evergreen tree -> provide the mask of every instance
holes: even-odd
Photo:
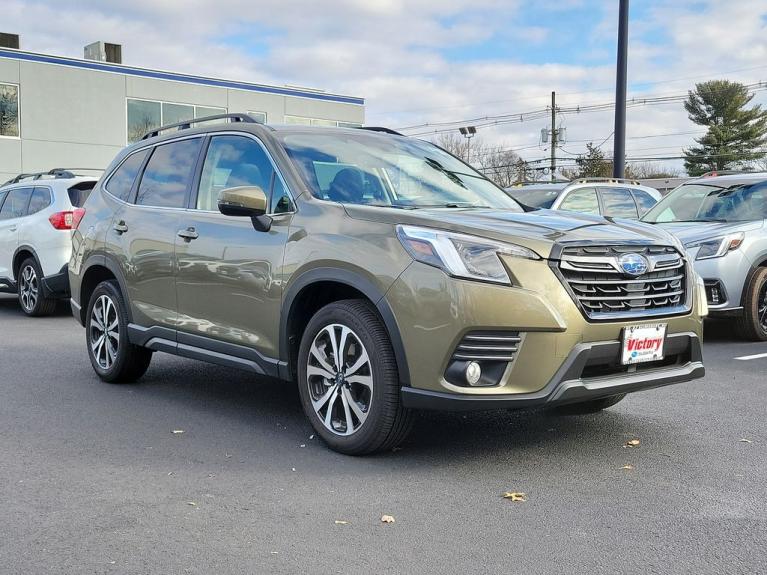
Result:
[[[746,108],[753,96],[743,84],[722,80],[714,80],[696,84],[695,90],[688,93],[688,98],[684,105],[691,121],[699,125],[707,127],[707,133],[696,141],[698,145],[685,150],[685,167],[690,176],[696,176],[711,170],[718,170],[742,168],[746,164],[764,156],[763,147],[767,142],[767,111],[762,110],[760,105]]]

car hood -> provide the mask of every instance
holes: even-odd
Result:
[[[759,229],[763,227],[763,221],[755,221],[753,222],[677,222],[661,223],[653,224],[658,227],[667,230],[679,238],[685,245],[708,239],[719,237],[736,232],[754,230]]]
[[[347,204],[345,208],[351,218],[395,224],[416,225],[475,235],[499,241],[510,242],[528,247],[543,257],[548,259],[554,244],[585,243],[636,243],[676,245],[676,240],[664,230],[655,226],[632,220],[610,219],[579,213],[548,210],[538,210],[523,213],[494,209],[426,208],[410,210]]]

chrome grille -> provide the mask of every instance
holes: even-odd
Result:
[[[587,317],[593,319],[609,319],[613,317],[672,314],[686,311],[688,283],[685,260],[675,248],[668,246],[571,246],[563,249],[558,268],[562,279],[570,289],[571,294]],[[626,253],[641,254],[648,262],[648,272],[638,276],[630,276],[620,267],[619,258]]]
[[[453,353],[452,359],[460,361],[499,361],[512,362],[521,340],[519,332],[499,331],[473,331],[465,335]]]

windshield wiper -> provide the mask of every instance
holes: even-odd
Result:
[[[448,170],[437,161],[431,158],[424,158],[425,163],[434,169],[444,174],[454,183],[464,188],[466,188],[465,184],[462,181],[454,172]]]
[[[724,219],[710,218],[702,218],[704,219],[686,220],[675,220],[671,222],[655,222],[658,223],[727,223],[731,220]]]

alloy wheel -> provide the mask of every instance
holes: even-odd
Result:
[[[315,412],[326,428],[334,434],[345,436],[350,436],[362,427],[370,411],[373,389],[372,367],[368,353],[357,334],[346,326],[339,324],[330,324],[320,330],[312,342],[307,362],[307,381],[311,402]]]
[[[116,306],[110,297],[106,295],[100,295],[93,307],[90,320],[89,333],[89,342],[93,356],[100,367],[106,370],[110,369],[116,360],[119,349],[119,323]]]
[[[27,312],[33,311],[37,303],[39,294],[39,284],[36,272],[33,266],[28,265],[23,268],[21,275],[20,288],[20,299],[22,305]]]
[[[761,287],[757,305],[757,314],[759,323],[763,331],[767,332],[767,281],[765,281]]]

